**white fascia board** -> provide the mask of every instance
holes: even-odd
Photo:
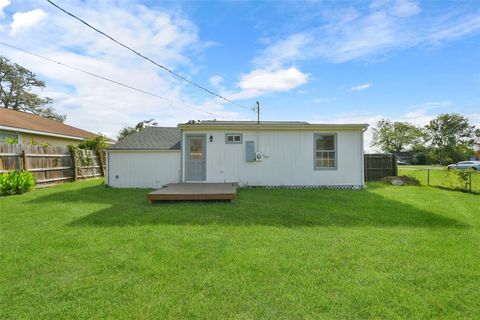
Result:
[[[231,124],[227,125],[217,124],[219,125],[211,124],[181,124],[177,127],[186,130],[191,131],[218,130],[240,130],[244,131],[249,130],[276,130],[299,131],[308,131],[329,130],[333,131],[352,130],[363,130],[368,128],[368,124],[307,124],[303,125],[261,124],[260,125],[254,124]]]
[[[24,133],[28,133],[40,135],[55,137],[65,138],[75,140],[83,140],[86,138],[75,136],[65,135],[61,134],[51,133],[42,131],[32,130],[20,128],[5,126],[0,125],[0,130],[10,131]]]

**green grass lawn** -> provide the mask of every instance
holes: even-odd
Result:
[[[428,169],[430,169],[430,175],[429,186],[435,186],[450,189],[461,189],[465,187],[459,179],[455,171],[457,170],[448,170],[444,167],[438,166],[398,166],[398,174],[413,177],[419,180],[421,184],[426,186],[428,182]],[[472,172],[472,191],[475,192],[480,193],[480,172]]]
[[[0,198],[0,319],[23,319],[160,318],[224,319],[369,318],[480,318],[480,196],[425,187],[397,187],[372,184],[364,191],[331,190],[241,189],[234,203],[163,203],[150,206],[146,203],[146,190],[107,189],[97,180],[64,184],[18,196]]]

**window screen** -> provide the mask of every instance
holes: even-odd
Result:
[[[315,165],[314,163],[315,169],[335,169],[337,164],[336,163],[336,135],[332,134],[315,134]]]
[[[228,144],[241,144],[242,142],[242,134],[232,133],[233,134],[227,133],[225,136],[225,142]]]

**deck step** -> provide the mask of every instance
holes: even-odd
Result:
[[[238,183],[232,182],[227,183],[172,183],[147,194],[147,199],[149,203],[156,201],[188,201],[193,200],[198,201],[207,200],[235,200]]]

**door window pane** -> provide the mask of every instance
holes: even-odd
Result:
[[[203,139],[199,138],[190,138],[190,159],[195,160],[202,160],[203,158]]]

